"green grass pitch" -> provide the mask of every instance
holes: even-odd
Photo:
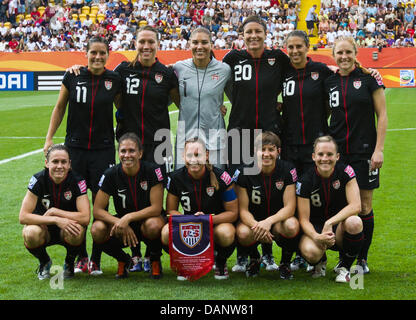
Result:
[[[384,155],[386,159],[381,172],[381,186],[374,194],[375,234],[369,257],[370,274],[365,276],[361,289],[354,289],[347,285],[335,284],[332,268],[337,263],[337,253],[329,251],[327,277],[314,280],[304,271],[295,271],[295,279],[291,281],[280,280],[277,272],[267,272],[263,269],[257,279],[248,279],[242,274],[231,273],[228,281],[215,281],[212,272],[195,282],[179,282],[169,267],[169,257],[165,252],[162,259],[165,276],[160,280],[152,280],[144,273],[131,273],[129,278],[122,281],[114,280],[117,265],[116,261],[104,254],[102,260],[103,277],[93,277],[83,274],[64,282],[64,289],[53,289],[48,280],[40,282],[34,273],[38,263],[24,248],[18,216],[21,203],[31,175],[42,168],[44,161],[41,151],[21,158],[14,158],[42,148],[49,123],[50,115],[57,98],[57,92],[0,93],[0,235],[1,260],[0,273],[0,299],[75,299],[79,300],[98,299],[125,300],[129,299],[244,300],[280,300],[315,299],[319,300],[338,299],[354,300],[369,299],[403,300],[416,298],[415,252],[416,242],[415,230],[416,186],[416,89],[386,89],[389,123]],[[48,249],[54,265],[63,265],[65,251],[63,247],[55,246]],[[53,141],[62,142],[65,135],[65,118]],[[178,113],[172,112],[171,116],[173,132],[176,128]],[[275,260],[280,261],[280,249],[273,245]],[[235,252],[228,262],[230,270],[235,261]],[[89,254],[91,249],[91,238],[89,234],[87,242]]]

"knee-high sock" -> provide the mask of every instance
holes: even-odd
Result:
[[[84,237],[83,241],[79,247],[78,254],[78,259],[87,258],[88,258],[88,254],[86,248],[86,233],[87,235],[86,231]]]
[[[227,247],[223,247],[216,244],[215,245],[215,249],[217,250],[216,263],[220,265],[224,265],[229,257],[231,256],[235,248],[236,244],[235,240],[231,245]]]
[[[70,265],[74,264],[76,258],[79,254],[82,244],[77,246],[72,245],[66,242],[65,241],[64,247],[66,248],[67,252],[65,259],[65,263]]]
[[[93,241],[91,257],[90,256],[90,260],[94,262],[99,266],[101,261],[101,256],[103,249],[103,243],[98,243],[94,241]]]
[[[132,247],[130,248],[132,253],[132,256],[135,256],[142,257],[141,250],[141,243],[140,240],[136,247]]]
[[[364,238],[363,233],[364,232],[360,232],[356,234],[351,234],[347,232],[344,232],[343,239],[342,259],[342,263],[341,266],[347,268],[348,270],[350,269],[352,264],[358,255],[362,246]]]
[[[300,239],[300,232],[298,232],[294,237],[290,238],[288,238],[280,234],[279,233],[279,237],[275,240],[276,244],[282,248],[282,251],[281,264],[286,264],[290,263],[293,254],[298,248],[299,243]]]
[[[50,259],[50,258],[46,250],[46,245],[44,244],[40,246],[35,248],[28,248],[26,245],[26,248],[33,256],[39,260],[40,264],[46,264]]]
[[[108,241],[107,241],[101,245],[104,252],[109,255],[115,258],[117,261],[122,262],[128,262],[130,258],[130,256],[123,251],[121,242],[116,238],[112,237],[110,237]]]
[[[150,261],[155,261],[160,260],[160,258],[162,254],[162,243],[160,237],[157,238],[153,240],[151,240],[145,237],[143,237],[143,239],[149,251]]]
[[[369,214],[365,215],[359,215],[362,220],[363,226],[364,239],[363,244],[358,256],[358,259],[362,259],[367,260],[368,252],[372,241],[374,228],[374,218],[373,209]]]
[[[260,255],[258,249],[257,251],[257,247],[259,243],[256,240],[254,243],[248,246],[241,246],[240,250],[241,254],[241,256],[249,256],[251,260],[256,260],[260,259]]]
[[[274,244],[270,243],[272,244],[266,243],[262,243],[261,245],[262,249],[262,253],[263,257],[265,255],[272,255],[272,245]]]

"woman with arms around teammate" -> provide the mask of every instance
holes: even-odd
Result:
[[[314,268],[312,275],[313,279],[326,275],[327,258],[325,253],[327,249],[340,250],[341,261],[336,270],[338,274],[335,281],[342,283],[349,282],[351,266],[359,252],[363,243],[363,225],[361,220],[357,215],[361,210],[360,194],[354,170],[351,166],[338,162],[340,157],[335,140],[330,136],[323,136],[316,139],[312,156],[315,166],[307,171],[298,181],[296,188],[299,219],[303,232],[299,246],[302,255]]]
[[[282,247],[282,257],[279,269],[281,279],[293,279],[290,268],[290,261],[293,253],[297,248],[299,240],[299,222],[294,216],[296,205],[295,185],[297,177],[296,170],[292,164],[283,160],[279,160],[280,148],[280,140],[274,133],[266,131],[256,137],[255,149],[260,173],[256,175],[247,175],[240,173],[237,178],[237,192],[239,203],[240,222],[237,227],[237,234],[238,242],[242,245],[241,249],[245,255],[250,256],[250,262],[246,269],[246,277],[258,276],[260,269],[260,257],[256,247],[260,243],[271,243],[275,241],[278,246]]]
[[[101,250],[118,260],[118,270],[116,278],[127,278],[132,258],[121,249],[125,246],[135,247],[141,239],[149,247],[151,266],[150,278],[159,279],[162,275],[162,271],[160,259],[161,251],[160,233],[164,223],[161,215],[163,200],[163,176],[159,167],[152,163],[142,160],[143,149],[139,138],[133,133],[127,133],[120,137],[118,150],[120,163],[105,171],[99,183],[100,189],[97,194],[93,210],[95,220],[91,228],[91,234],[96,244],[101,246]],[[108,209],[110,196],[113,199],[116,215],[109,214]]]
[[[221,110],[224,100],[224,89],[231,76],[231,71],[229,65],[215,59],[212,50],[213,46],[210,31],[200,26],[192,32],[190,38],[190,47],[193,58],[177,62],[173,67],[178,78],[179,84],[180,106],[178,124],[175,169],[183,166],[183,159],[184,144],[187,139],[197,136],[204,137],[210,157],[209,163],[219,168],[225,168],[226,162],[226,136],[224,119]]]
[[[233,224],[236,220],[238,215],[238,201],[234,189],[234,185],[231,178],[226,171],[212,166],[209,162],[209,152],[206,148],[206,143],[198,138],[194,138],[185,142],[184,158],[185,166],[173,172],[170,177],[167,186],[168,193],[166,203],[166,209],[168,214],[181,214],[178,209],[180,203],[183,209],[183,214],[193,214],[197,215],[208,214],[214,214],[213,218],[214,230],[214,239],[215,249],[218,253],[216,257],[215,266],[215,278],[220,280],[229,278],[227,265],[226,261],[233,252],[235,247],[235,229]],[[162,243],[168,246],[169,236],[169,228],[167,223],[162,230]],[[186,280],[183,276],[179,275],[177,280]]]
[[[329,95],[329,102],[331,110],[331,118],[329,126],[329,133],[336,141],[339,147],[341,157],[340,161],[351,165],[356,173],[358,185],[360,189],[361,211],[359,215],[363,221],[365,241],[356,262],[362,267],[365,273],[369,272],[367,258],[373,235],[374,225],[374,220],[372,204],[373,190],[379,187],[379,172],[384,160],[383,155],[384,145],[388,119],[387,120],[386,102],[383,83],[369,75],[360,67],[356,57],[358,50],[353,38],[345,38],[341,37],[334,42],[333,53],[335,61],[339,67],[339,71],[325,81],[326,90]]]
[[[87,52],[88,66],[81,68],[78,76],[68,72],[64,76],[58,99],[52,113],[44,147],[45,154],[53,142],[53,138],[62,121],[69,103],[68,110],[65,143],[71,155],[72,168],[86,180],[88,188],[92,191],[93,201],[98,190],[98,183],[103,171],[115,164],[114,130],[113,119],[113,102],[119,98],[121,87],[121,79],[118,74],[105,68],[109,53],[108,43],[103,37],[93,37],[88,41]],[[88,257],[84,240],[79,256],[75,272],[86,272],[88,268]],[[93,272],[101,273],[99,266],[93,266]]]
[[[58,244],[64,246],[67,251],[64,267],[64,279],[74,277],[74,263],[84,237],[85,232],[90,220],[90,209],[85,180],[71,170],[71,163],[67,147],[63,145],[51,145],[46,154],[45,169],[33,175],[29,182],[28,189],[22,204],[19,216],[20,223],[24,225],[23,232],[24,243],[28,251],[39,260],[39,266],[37,274],[40,281],[50,277],[50,270],[52,262],[46,250],[48,246]]]

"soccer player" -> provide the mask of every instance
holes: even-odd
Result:
[[[315,166],[307,171],[298,181],[296,187],[299,221],[303,231],[299,246],[302,256],[307,260],[309,264],[314,265],[313,278],[325,276],[327,260],[325,253],[327,249],[340,250],[342,259],[336,270],[338,274],[335,281],[341,283],[350,282],[350,268],[359,252],[363,242],[362,221],[357,215],[361,210],[360,194],[354,170],[351,166],[338,162],[340,156],[334,139],[330,136],[323,136],[316,139],[312,156]]]
[[[358,264],[363,268],[365,273],[370,272],[367,261],[368,252],[372,240],[374,227],[374,218],[372,204],[373,190],[379,187],[379,172],[383,164],[383,154],[387,123],[386,101],[384,91],[384,86],[381,80],[377,80],[370,76],[366,70],[360,67],[356,57],[358,50],[353,38],[343,37],[336,40],[333,49],[333,54],[335,61],[339,67],[339,71],[325,81],[326,90],[329,95],[329,102],[331,109],[331,118],[329,128],[329,132],[334,138],[339,146],[342,161],[351,165],[356,173],[358,185],[360,189],[361,207],[360,216],[363,222],[365,240],[358,258]]]
[[[87,227],[90,220],[90,210],[86,182],[71,170],[71,163],[68,148],[63,145],[52,145],[46,154],[45,169],[32,176],[29,182],[28,190],[23,200],[19,216],[20,223],[24,225],[23,232],[24,243],[28,251],[39,260],[39,267],[37,273],[39,281],[50,277],[50,270],[52,262],[46,250],[48,246],[58,244],[64,246],[67,251],[64,266],[64,278],[68,279],[74,277],[74,264]]]
[[[281,130],[281,119],[277,109],[277,98],[280,92],[283,73],[284,68],[289,65],[289,58],[279,49],[265,49],[265,42],[267,31],[266,23],[260,16],[250,16],[245,19],[241,29],[246,49],[242,50],[231,50],[222,60],[231,67],[232,77],[231,85],[226,88],[226,92],[232,104],[227,130],[229,134],[228,145],[228,172],[233,176],[236,170],[243,164],[251,163],[252,159],[243,159],[244,154],[252,155],[254,148],[254,129],[273,132],[279,135]],[[271,246],[267,245],[263,247],[264,262],[269,270],[276,270],[278,266],[274,263]],[[233,267],[233,271],[244,271],[248,259],[241,255],[239,246],[237,246],[237,264]],[[242,141],[242,129],[249,129],[250,136],[249,141]],[[238,141],[234,141],[236,133],[240,137]]]
[[[86,179],[88,188],[92,191],[93,201],[98,190],[98,183],[103,171],[115,164],[114,130],[113,119],[113,102],[120,97],[121,79],[118,74],[105,68],[109,53],[108,43],[103,37],[93,37],[88,41],[86,54],[88,61],[87,67],[82,67],[78,76],[69,72],[65,73],[57,102],[52,112],[50,123],[44,146],[45,154],[53,142],[53,138],[62,121],[69,103],[68,110],[65,144],[69,149],[71,155],[72,167],[79,174]],[[88,257],[85,242],[79,254],[75,272],[88,272]],[[92,270],[100,274],[99,264]]]
[[[260,173],[256,175],[247,175],[240,173],[237,179],[237,192],[239,203],[240,222],[237,227],[237,239],[246,255],[250,255],[250,262],[246,269],[246,277],[253,277],[259,275],[260,265],[260,257],[256,246],[260,243],[271,243],[275,241],[278,246],[282,247],[282,257],[279,269],[281,279],[293,279],[290,268],[290,261],[293,253],[297,247],[299,239],[299,222],[294,216],[296,205],[295,184],[297,177],[295,168],[288,162],[279,159],[281,145],[278,136],[271,132],[266,131],[257,137],[255,143],[255,150]]]
[[[233,224],[236,220],[238,215],[238,201],[234,189],[234,185],[231,178],[227,172],[209,164],[209,152],[206,148],[206,143],[198,138],[194,138],[185,142],[184,158],[185,166],[173,172],[169,178],[167,186],[168,193],[166,203],[166,210],[168,214],[181,214],[178,209],[180,203],[183,210],[183,214],[192,214],[196,215],[213,214],[214,234],[214,238],[215,250],[219,253],[216,255],[215,268],[215,279],[221,280],[229,278],[226,261],[235,249],[235,229]],[[169,236],[169,228],[167,223],[162,230],[162,243],[168,246]],[[177,280],[186,280],[183,276],[179,275]]]
[[[207,143],[207,147],[210,157],[209,162],[213,165],[219,168],[225,168],[226,160],[225,150],[226,146],[226,138],[225,125],[221,109],[223,105],[224,97],[224,89],[231,76],[231,71],[229,65],[219,61],[213,56],[211,35],[209,30],[200,26],[192,32],[190,38],[190,47],[192,54],[192,58],[177,62],[173,67],[178,78],[179,82],[180,107],[177,133],[175,170],[183,166],[183,155],[185,141],[189,138],[203,135]]]
[[[95,220],[91,228],[91,234],[96,244],[101,246],[102,251],[118,260],[117,279],[126,278],[130,269],[131,259],[129,255],[122,250],[123,246],[135,247],[141,239],[149,247],[151,267],[150,278],[159,279],[162,275],[162,268],[160,260],[161,252],[160,234],[164,221],[161,215],[163,200],[163,176],[160,168],[155,164],[142,160],[143,148],[139,139],[135,133],[127,133],[120,137],[118,151],[120,163],[106,170],[99,183],[100,189],[97,194],[94,204],[93,212]],[[113,200],[116,215],[109,214],[108,209],[110,196]]]

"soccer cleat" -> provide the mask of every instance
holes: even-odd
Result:
[[[96,276],[101,275],[103,274],[102,270],[101,270],[99,265],[98,265],[93,261],[91,259],[88,265],[88,273],[91,275]]]
[[[297,255],[291,263],[290,266],[291,271],[296,271],[300,269],[306,269],[308,265],[308,264],[301,256]]]
[[[74,277],[74,264],[72,264],[64,263],[63,268],[63,273],[64,279],[70,279]]]
[[[248,257],[246,256],[238,256],[237,259],[236,263],[232,268],[232,272],[245,272],[248,265]]]
[[[342,260],[339,260],[335,267],[333,269],[334,272],[338,274],[340,269],[342,265]]]
[[[311,265],[307,263],[306,272],[308,272],[308,273],[313,271],[314,270],[314,266]]]
[[[246,275],[246,277],[256,277],[259,275],[260,269],[260,260],[256,259],[252,259],[248,265],[247,265],[245,273]]]
[[[366,260],[364,259],[360,259],[359,261],[358,259],[356,265],[361,267],[363,270],[363,274],[367,274],[370,273],[370,269],[369,268]]]
[[[327,261],[325,261],[327,260],[323,261],[314,266],[314,268],[312,272],[312,278],[314,278],[325,277],[326,273],[326,269]]]
[[[116,275],[116,279],[123,279],[128,277],[130,267],[131,263],[131,260],[130,257],[128,262],[118,261],[118,270]]]
[[[145,257],[143,261],[143,268],[144,272],[150,272],[151,267],[150,264],[150,259],[146,257]]]
[[[154,260],[156,261],[152,261],[151,264],[150,278],[155,279],[160,279],[163,275],[161,261],[159,260]]]
[[[37,275],[39,280],[42,280],[50,278],[50,269],[52,265],[52,261],[50,259],[47,263],[43,264],[39,264],[39,266],[37,270]]]
[[[74,273],[80,273],[84,272],[84,273],[88,272],[88,267],[89,259],[86,257],[79,259],[76,264],[74,271]]]
[[[335,282],[340,283],[346,283],[350,282],[350,272],[344,267],[340,267],[338,271],[338,274],[335,279]]]
[[[131,270],[130,268],[130,272],[139,272],[143,271],[143,263],[141,257],[135,256],[133,257],[132,258],[132,265],[133,263]]]
[[[229,279],[229,276],[227,264],[226,263],[223,265],[216,265],[215,271],[214,278],[218,280],[224,280]]]
[[[284,280],[290,280],[294,277],[291,271],[290,265],[288,262],[287,264],[283,263],[281,265],[280,263],[279,270],[280,274],[280,278]]]
[[[264,266],[266,271],[275,271],[279,269],[279,266],[275,263],[273,255],[267,254],[265,255],[263,255],[261,259],[261,265],[263,268]]]
[[[185,276],[181,275],[177,275],[177,280],[180,281],[185,281],[189,279]]]

